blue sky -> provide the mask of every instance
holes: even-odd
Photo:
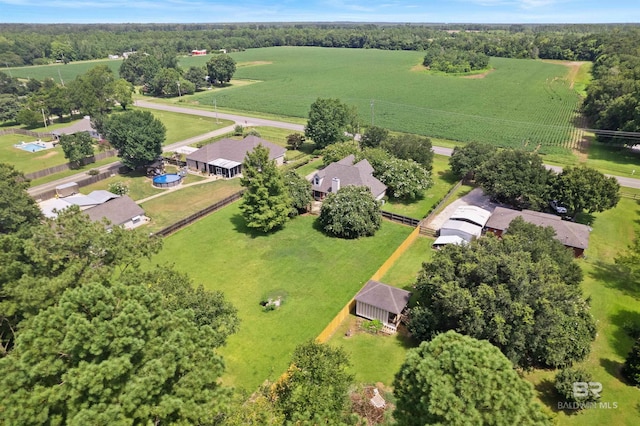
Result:
[[[88,1],[68,0],[39,1],[35,0],[0,0],[0,23],[26,22],[31,23],[120,23],[124,22],[145,23],[156,22],[161,23],[287,22],[340,21],[375,22],[524,23],[597,23],[640,22],[640,1],[636,0],[388,0],[384,1],[366,0],[309,0],[305,1],[287,0],[138,0],[92,0]]]

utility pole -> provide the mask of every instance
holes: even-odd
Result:
[[[216,120],[216,124],[219,124],[217,108],[217,101],[215,97],[214,98],[214,107]]]
[[[373,98],[370,102],[371,114],[371,124],[373,127],[374,123],[374,101]]]
[[[58,67],[57,71],[59,76],[60,82],[61,80],[61,84],[64,88],[64,85],[65,87],[64,82],[61,76],[60,70]]]
[[[179,97],[181,97],[180,83],[179,81],[175,82],[177,83],[178,93],[179,91]]]
[[[47,129],[47,123],[45,115],[44,110],[45,109],[41,108],[42,116],[43,116],[43,120],[45,128],[46,131]]]
[[[7,62],[5,62],[5,65],[9,74],[10,78],[13,78]]]

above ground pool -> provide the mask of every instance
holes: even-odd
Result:
[[[162,174],[164,175],[155,176],[153,179],[153,185],[157,187],[164,188],[171,187],[181,184],[182,176],[175,174]]]

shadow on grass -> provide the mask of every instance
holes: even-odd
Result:
[[[590,160],[601,160],[619,164],[636,164],[640,166],[640,154],[636,151],[634,151],[620,144],[609,143],[605,143],[598,141],[591,140],[589,144],[588,154]]]
[[[440,178],[441,179],[448,183],[452,185],[456,184],[459,180],[450,169],[448,169],[444,171],[439,171],[437,174]]]
[[[252,239],[264,237],[267,237],[276,233],[282,229],[282,228],[277,229],[267,233],[247,227],[246,222],[244,218],[241,214],[236,214],[231,217],[230,221],[232,224],[236,232],[250,236]]]
[[[535,385],[535,390],[538,392],[541,402],[550,409],[553,413],[557,413],[565,410],[559,410],[558,403],[561,402],[560,397],[557,392],[553,381],[549,379],[544,379]],[[567,410],[566,414],[571,415],[577,414],[580,410]]]
[[[615,264],[605,262],[598,260],[593,263],[594,267],[590,274],[595,280],[609,288],[623,292],[624,294],[640,300],[640,287],[635,280],[634,280],[618,266]]]
[[[600,358],[600,365],[604,368],[607,373],[624,383],[626,383],[621,373],[621,368],[622,370],[623,363],[616,361],[604,358]]]
[[[640,327],[640,313],[635,311],[621,310],[610,316],[611,323],[617,327],[613,333],[608,337],[613,340],[611,346],[615,348],[617,354],[625,358],[631,349],[634,341],[634,335]]]

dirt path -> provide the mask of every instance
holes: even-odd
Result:
[[[543,60],[543,62],[558,64],[568,67],[569,71],[567,76],[571,89],[575,88],[574,87],[576,76],[577,76],[581,66],[588,62],[582,61],[570,61],[548,60]]]

